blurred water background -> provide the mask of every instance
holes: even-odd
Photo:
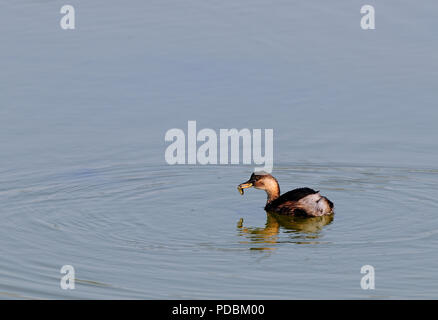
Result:
[[[419,3],[403,0],[367,1],[376,8],[376,30],[363,31],[360,27],[362,1],[266,1],[134,0],[129,2],[69,0],[76,10],[76,30],[62,30],[59,25],[62,1],[0,0],[0,298],[59,299],[192,299],[411,298],[436,298],[438,293],[438,228],[436,192],[438,185],[437,96],[438,2],[429,0]],[[337,205],[334,219],[298,220],[269,218],[264,211],[265,194],[251,189],[241,198],[235,187],[247,179],[253,170],[253,165],[171,166],[164,161],[165,132],[172,128],[186,129],[188,119],[197,121],[198,128],[274,128],[274,173],[283,191],[306,185],[319,190]],[[74,265],[77,280],[75,290],[60,289],[61,266]],[[360,267],[367,264],[376,268],[376,290],[362,290]]]

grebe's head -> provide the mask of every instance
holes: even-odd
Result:
[[[243,189],[254,187],[254,188],[264,190],[268,192],[278,190],[279,188],[277,180],[271,175],[269,173],[261,172],[257,172],[253,173],[248,181],[241,184],[238,187],[239,192],[243,195]]]

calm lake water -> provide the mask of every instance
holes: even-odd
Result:
[[[69,1],[76,9],[76,30],[62,30],[59,25],[62,1],[25,0],[0,3],[0,299],[72,299],[280,299],[335,298],[361,299],[438,298],[438,205],[435,197],[438,187],[438,57],[438,2],[426,0],[419,5],[411,1],[367,1],[376,8],[376,30],[363,31],[360,27],[360,7],[365,3],[358,1],[253,1],[139,1]],[[196,120],[199,128],[272,128],[274,132],[274,174],[283,192],[305,186],[317,189],[335,203],[335,218],[297,220],[268,217],[263,208],[267,197],[262,191],[250,189],[241,197],[235,186],[247,180],[255,166],[246,165],[168,165],[164,159],[166,131],[174,127],[187,131],[187,120]],[[75,268],[76,289],[61,290],[61,266],[70,264]],[[361,290],[361,266],[372,265],[375,269],[375,290]]]

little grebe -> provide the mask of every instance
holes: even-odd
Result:
[[[319,192],[309,188],[299,188],[288,192],[280,196],[280,189],[277,180],[271,175],[267,173],[262,172],[258,173],[253,173],[248,181],[239,185],[238,189],[242,196],[244,193],[243,189],[253,187],[257,189],[265,190],[267,194],[267,200],[265,208],[266,212],[273,212],[278,214],[298,216],[320,216],[332,214],[334,213],[333,209],[334,207],[333,203],[325,197],[320,195]]]

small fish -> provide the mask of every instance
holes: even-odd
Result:
[[[243,183],[237,186],[237,188],[240,194],[243,195],[244,193],[243,189],[252,187],[253,185],[253,183],[248,181],[248,182]]]

